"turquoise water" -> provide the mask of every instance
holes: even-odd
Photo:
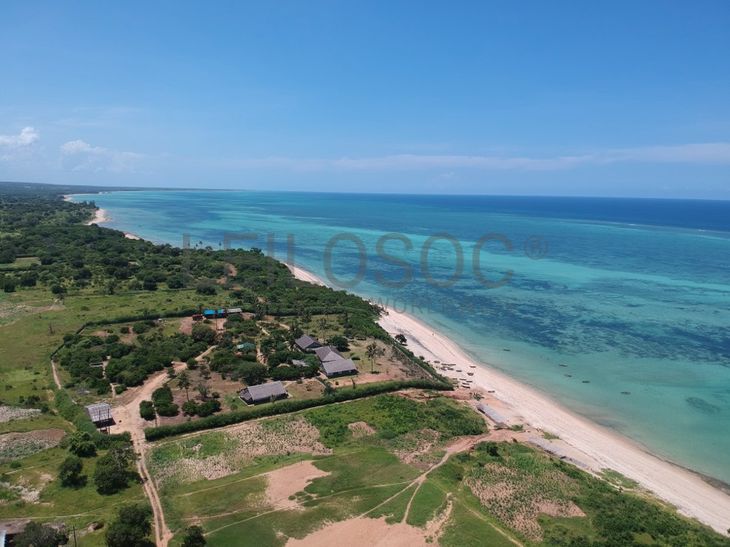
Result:
[[[269,249],[269,233],[276,258],[286,259],[286,237],[292,234],[295,263],[332,282],[348,282],[362,268],[365,277],[350,290],[410,312],[452,337],[476,357],[545,392],[577,412],[628,435],[661,456],[730,483],[730,229],[730,202],[545,198],[356,195],[194,191],[144,191],[82,196],[111,212],[109,227],[130,231],[153,241],[182,245],[184,232],[190,234],[191,243],[221,247],[228,232],[257,234],[259,239],[234,242],[237,246]],[[443,238],[431,243],[424,272],[420,254],[433,234],[449,234],[462,250]],[[481,236],[494,234],[478,254],[481,278],[474,273],[474,249]],[[412,245],[392,237],[378,253],[377,240],[387,233],[399,234]],[[331,248],[331,268],[327,267],[326,247],[338,233],[347,235]],[[413,277],[400,285],[406,268],[394,259],[405,260]],[[462,262],[463,273],[449,286],[444,286]],[[482,280],[505,281],[500,287],[486,287]]]

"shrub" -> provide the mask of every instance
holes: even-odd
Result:
[[[155,412],[153,403],[147,400],[140,402],[139,408],[140,412],[140,416],[144,419],[150,421],[155,419]]]
[[[186,528],[182,543],[182,547],[204,547],[207,543],[205,538],[203,534],[203,529],[199,526],[191,526]]]
[[[57,547],[60,545],[64,545],[68,542],[68,538],[66,534],[55,529],[49,526],[44,526],[37,522],[32,521],[27,524],[24,530],[13,539],[13,544],[17,547]]]
[[[80,457],[91,457],[96,455],[96,446],[91,436],[88,432],[80,431],[76,431],[68,436],[67,440],[68,450],[73,454]]]
[[[130,480],[137,478],[137,474],[129,468],[133,458],[133,452],[129,446],[118,446],[110,449],[108,453],[101,457],[97,462],[94,474],[94,480],[97,490],[100,494],[107,495],[116,493],[122,490],[128,486]]]
[[[81,474],[83,467],[82,461],[78,456],[70,455],[62,463],[59,468],[59,478],[62,486],[67,487],[77,487],[83,485],[86,481],[86,477]]]
[[[110,525],[106,532],[106,544],[110,547],[143,547],[154,546],[153,542],[149,540],[149,535],[151,531],[151,526],[150,519],[152,512],[148,506],[138,505],[131,505],[120,508],[117,517]]]

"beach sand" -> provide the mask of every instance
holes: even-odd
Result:
[[[99,225],[110,220],[110,218],[107,214],[106,210],[99,208],[95,210],[95,215],[90,221],[86,222],[86,225],[90,225],[94,224]]]
[[[558,436],[556,440],[539,439],[540,446],[568,458],[581,467],[597,474],[606,469],[614,470],[635,481],[661,499],[676,507],[682,514],[696,519],[727,535],[730,527],[730,496],[707,482],[699,475],[648,453],[643,447],[611,430],[573,413],[548,396],[471,357],[450,339],[410,315],[387,308],[379,323],[391,335],[402,334],[406,337],[409,349],[429,361],[452,364],[463,372],[441,371],[443,375],[464,380],[472,380],[472,389],[486,395],[484,401],[495,409],[511,423],[523,423]],[[298,267],[288,266],[298,279],[322,285],[324,284],[318,277]]]

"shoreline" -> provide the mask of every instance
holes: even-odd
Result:
[[[85,225],[94,225],[92,224],[100,225],[108,222],[112,220],[111,216],[109,216],[108,211],[102,208],[96,207],[95,216],[91,220],[86,222]],[[133,240],[142,240],[142,238],[132,232],[128,232],[124,231],[123,233],[125,238]],[[76,194],[68,194],[63,196],[63,200],[69,202],[73,202],[73,196]]]
[[[526,424],[538,430],[525,438],[527,442],[563,458],[596,475],[607,469],[614,470],[633,480],[656,497],[672,505],[683,515],[694,518],[727,537],[730,526],[730,495],[712,483],[713,479],[663,459],[651,453],[637,442],[567,409],[548,395],[516,380],[492,366],[471,356],[447,336],[413,316],[387,307],[386,312],[377,322],[391,335],[402,334],[407,337],[409,350],[433,363],[456,363],[464,372],[439,370],[439,374],[461,380],[473,380],[469,390],[479,392],[484,396],[482,400],[504,417],[509,424]],[[285,264],[297,279],[327,286],[318,276],[299,267]],[[545,439],[542,432],[558,435],[559,439]],[[142,239],[134,234],[123,232],[127,239]],[[102,213],[102,223],[111,220]],[[86,224],[96,223],[99,211],[94,220]],[[70,202],[72,195],[63,198]]]
[[[694,518],[727,536],[730,525],[730,496],[704,479],[701,475],[655,456],[633,440],[568,410],[545,394],[514,379],[486,363],[474,359],[449,338],[418,319],[406,313],[387,308],[378,322],[390,335],[403,334],[407,338],[409,350],[431,362],[454,363],[465,372],[438,370],[442,375],[460,380],[473,379],[472,391],[481,391],[485,403],[492,407],[510,423],[525,423],[543,432],[557,435],[559,439],[549,440],[537,435],[527,441],[560,456],[598,476],[605,469],[614,470],[635,481],[658,498],[672,505],[683,515]],[[320,278],[305,269],[286,264],[297,279],[321,285],[326,285]]]

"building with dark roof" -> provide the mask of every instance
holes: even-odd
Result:
[[[288,393],[283,385],[280,381],[266,383],[247,387],[240,391],[239,396],[242,400],[248,404],[256,404],[268,402],[288,397]]]
[[[320,360],[322,362],[338,360],[343,358],[336,348],[332,346],[323,346],[315,349],[314,348],[314,352]]]
[[[351,359],[345,359],[341,358],[336,360],[322,362],[320,367],[324,373],[329,378],[357,374],[357,367]]]
[[[308,335],[304,335],[295,340],[295,345],[303,351],[312,351],[317,348],[321,347],[321,343],[316,339]]]

